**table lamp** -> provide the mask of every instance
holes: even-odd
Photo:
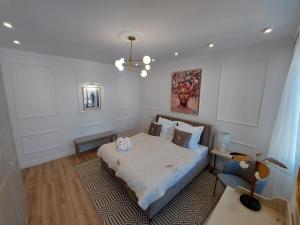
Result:
[[[224,152],[225,152],[228,145],[231,141],[231,134],[227,132],[219,132],[217,135],[217,144],[219,151]]]

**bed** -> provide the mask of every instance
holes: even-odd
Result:
[[[136,202],[149,218],[153,217],[205,168],[209,162],[209,151],[212,149],[211,126],[203,123],[180,119],[163,115],[156,115],[156,122],[159,117],[174,121],[181,121],[189,124],[193,126],[205,126],[199,141],[199,146],[192,150],[181,147],[162,137],[155,137],[145,133],[141,133],[131,137],[132,145],[132,149],[125,153],[120,153],[116,151],[116,143],[110,143],[100,147],[97,154],[101,159],[102,164],[107,170],[125,190],[134,202]]]

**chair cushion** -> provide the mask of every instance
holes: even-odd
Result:
[[[247,189],[250,189],[251,185],[245,180],[244,179],[234,175],[230,174],[227,174],[221,173],[217,175],[219,180],[225,185],[228,186],[235,188],[233,187],[239,186],[243,187]]]

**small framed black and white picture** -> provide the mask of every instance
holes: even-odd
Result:
[[[82,87],[83,105],[83,106],[84,111],[96,110],[100,110],[101,108],[101,87],[97,85],[88,85]]]

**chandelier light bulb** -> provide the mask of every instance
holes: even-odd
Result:
[[[21,44],[20,41],[16,40],[15,40],[12,42],[16,45],[20,45]]]
[[[3,22],[3,26],[7,27],[5,28],[13,29],[14,28],[12,24],[8,22],[4,21],[6,22]]]
[[[145,69],[148,70],[150,70],[151,66],[150,68],[150,65],[145,65]]]
[[[122,64],[120,61],[120,60],[116,60],[115,62],[115,66],[118,68],[123,65]]]
[[[273,31],[272,28],[265,28],[264,30],[263,28],[263,33],[266,34],[268,34],[272,32]]]
[[[124,67],[122,65],[118,67],[118,69],[119,71],[123,71],[124,69]]]
[[[142,70],[141,73],[141,77],[145,78],[147,75],[147,71],[146,70]]]
[[[120,64],[124,64],[125,63],[125,59],[123,58],[122,57],[119,61],[122,63]]]
[[[147,55],[143,57],[143,60],[144,64],[148,64],[152,61],[151,60],[150,56],[147,56]]]

